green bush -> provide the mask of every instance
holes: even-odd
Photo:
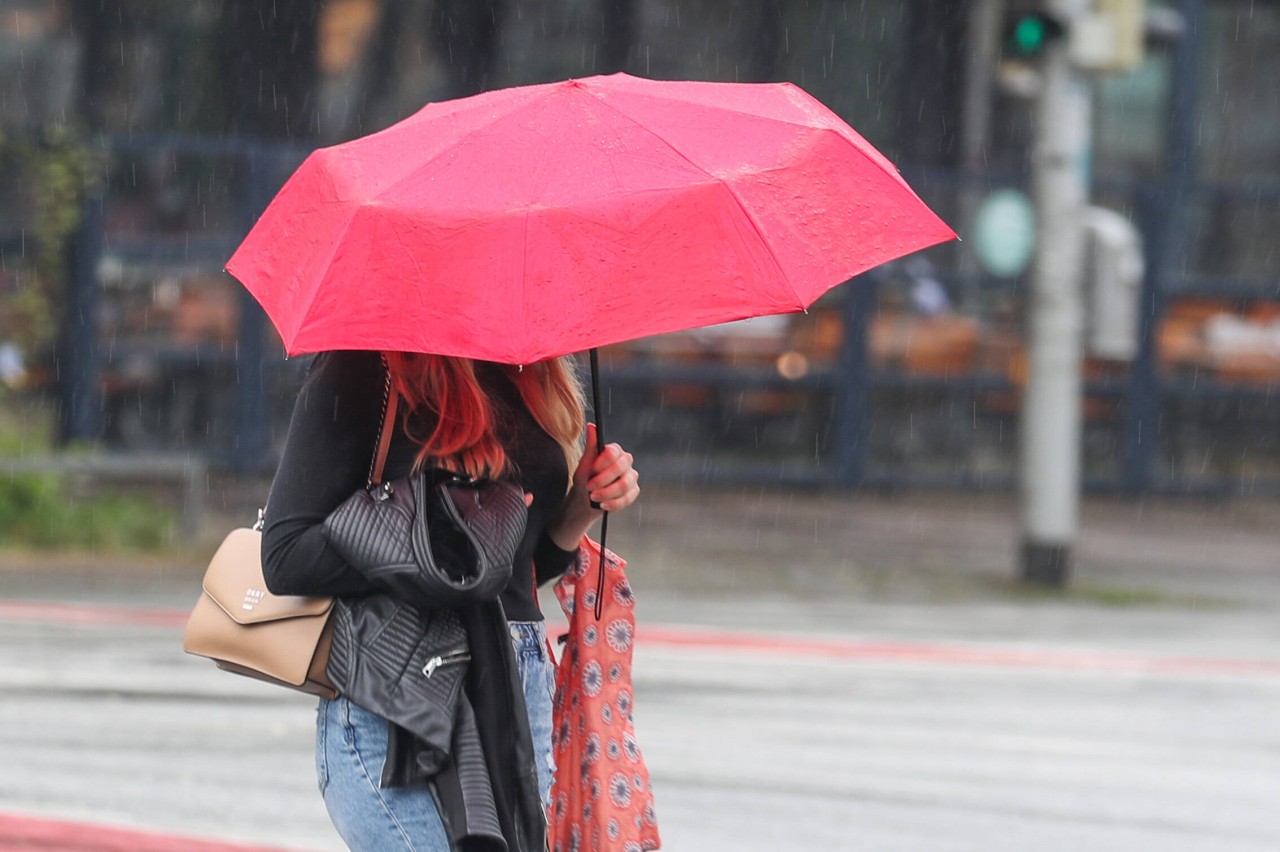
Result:
[[[85,198],[101,184],[105,170],[101,152],[85,142],[76,127],[57,123],[33,133],[16,136],[0,134],[0,175],[7,176],[8,203],[18,205],[25,227],[23,249],[17,263],[9,259],[10,286],[0,288],[0,338],[16,343],[30,362],[51,356],[59,324],[66,276],[67,244],[79,226]]]
[[[82,549],[112,551],[141,551],[158,549],[172,543],[175,520],[172,512],[160,508],[153,501],[138,497],[114,496],[73,497],[59,477],[45,474],[0,475],[0,546],[16,547]]]

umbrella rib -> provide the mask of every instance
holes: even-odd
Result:
[[[521,267],[519,279],[521,291],[519,303],[521,307],[519,314],[522,327],[518,336],[512,339],[526,340],[525,334],[528,327],[528,316],[529,312],[527,303],[528,295],[528,284],[527,277],[530,217],[530,212],[527,208],[524,212],[524,220],[522,233],[521,262]]]
[[[797,291],[790,278],[785,273],[781,263],[756,219],[733,188],[726,182],[722,180],[720,182],[741,210],[774,264],[780,279],[785,283],[795,299],[796,310],[805,310],[808,306]]]
[[[592,96],[605,106],[657,140],[692,168],[702,173],[725,189],[743,213],[762,247],[774,265],[778,278],[785,282],[795,299],[798,311],[807,307],[784,272],[781,264],[755,217],[727,181],[711,173],[703,166],[695,162],[655,131],[592,91]]]
[[[858,157],[882,172],[896,183],[905,191],[918,199],[918,195],[902,176],[898,168],[851,128],[845,125],[864,145],[859,145],[838,127],[825,122],[804,122],[773,115],[764,115],[758,112],[722,105],[702,104],[707,108],[755,118],[789,126],[798,127],[833,135],[855,152]],[[588,87],[586,91],[617,113],[656,137],[692,166],[706,173],[705,169],[692,162],[677,149],[627,112]],[[672,100],[672,98],[656,93],[647,93],[643,96],[659,100]],[[802,89],[790,83],[775,84],[804,93]],[[830,113],[839,123],[845,124],[837,115],[818,102],[818,106]],[[736,200],[741,203],[736,194],[730,189]],[[755,219],[749,217],[755,227]]]
[[[520,281],[521,285],[520,303],[521,309],[519,314],[522,325],[518,339],[527,341],[526,334],[528,326],[529,311],[527,301],[529,297],[528,279],[527,275],[529,255],[529,235],[531,215],[531,206],[526,206],[524,210],[524,218],[522,236]],[[543,184],[543,177],[546,172],[547,160],[543,158],[538,161],[537,170],[533,178],[531,198],[536,202],[541,200],[545,188]]]
[[[791,126],[815,129],[831,129],[821,125],[815,124],[813,120],[799,120],[719,103],[706,103],[669,95],[657,92],[627,92],[629,94],[658,101],[671,102],[682,105],[692,104],[705,109],[721,111],[760,120],[771,121]],[[714,84],[710,85],[733,85],[737,86],[758,85],[765,87],[791,88],[799,89],[790,83],[738,84]],[[593,96],[600,97],[593,90]],[[618,111],[623,112],[615,106]]]
[[[870,150],[866,150],[852,141],[840,128],[824,120],[825,116],[810,116],[808,122],[729,105],[698,103],[702,107],[794,127],[833,133],[855,149],[860,156],[895,179],[906,188],[911,188],[902,177],[896,166],[862,139]],[[811,100],[838,123],[861,138],[859,134],[838,115],[806,94],[803,89],[788,82],[772,84],[731,84],[736,85],[748,85],[775,86],[799,92],[805,98]],[[689,103],[688,101],[662,94],[649,92],[638,95],[656,100]],[[630,118],[626,112],[605,100],[588,88],[593,96],[612,107],[617,112]]]
[[[555,95],[555,90],[551,89],[541,94],[536,100],[521,103],[499,115],[492,116],[490,120],[483,124],[475,127],[458,137],[451,143],[415,165],[411,173],[418,176],[431,166],[460,148],[464,147],[468,141],[492,128],[492,126],[516,113],[530,109]],[[383,193],[394,188],[395,182],[385,187],[378,193],[372,196],[367,200],[378,200]]]
[[[323,267],[326,271],[325,275],[313,276],[312,285],[309,289],[304,300],[305,308],[301,312],[292,333],[295,339],[307,322],[315,303],[315,298],[328,276],[328,271],[344,239],[361,207],[358,203],[349,213],[343,223],[341,232],[336,239],[332,239],[328,247],[328,256]]]
[[[659,141],[681,159],[725,188],[742,211],[774,264],[779,276],[787,285],[795,300],[796,310],[806,310],[808,305],[783,271],[781,263],[767,240],[756,218],[727,181],[712,174],[704,167],[693,161],[659,134],[590,88],[584,87],[598,101]],[[834,137],[854,151],[857,156],[892,179],[906,192],[918,198],[913,190],[893,165],[886,160],[882,162],[835,127],[824,124],[812,124],[792,121],[774,116],[763,116],[729,107],[718,107],[727,112],[754,116],[761,119],[805,128]]]

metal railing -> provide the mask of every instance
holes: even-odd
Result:
[[[240,291],[237,337],[233,348],[168,345],[162,338],[105,345],[98,324],[102,293],[100,274],[104,258],[142,268],[190,264],[217,271],[305,151],[247,140],[174,137],[110,139],[110,154],[124,161],[167,155],[235,161],[234,226],[216,234],[111,234],[102,215],[111,198],[91,200],[74,249],[67,343],[60,355],[66,438],[97,438],[103,435],[102,374],[128,358],[149,358],[175,376],[185,369],[221,374],[223,384],[217,441],[192,435],[192,446],[212,463],[242,471],[266,471],[274,462],[273,428],[278,430],[299,370],[269,346],[266,319],[250,295]],[[876,404],[888,395],[910,396],[935,395],[951,410],[965,411],[994,394],[1017,395],[1017,383],[1006,373],[977,371],[951,375],[929,375],[876,367],[870,358],[869,324],[888,273],[878,269],[844,286],[835,300],[843,331],[834,361],[816,365],[798,378],[787,378],[771,367],[634,359],[605,370],[605,384],[635,398],[672,386],[697,386],[721,394],[787,390],[823,406],[824,416],[813,428],[823,446],[808,456],[745,453],[716,455],[714,445],[699,458],[658,448],[645,465],[650,476],[718,482],[779,482],[832,487],[1010,487],[1013,469],[981,470],[958,457],[953,464],[921,470],[876,456],[875,443],[889,426]],[[1193,382],[1161,374],[1153,341],[1168,299],[1195,293],[1269,300],[1280,297],[1275,281],[1194,279],[1168,260],[1184,227],[1174,211],[1201,195],[1257,197],[1257,187],[1205,186],[1169,179],[1150,183],[1106,182],[1107,193],[1128,195],[1148,246],[1139,354],[1124,376],[1089,379],[1085,395],[1119,401],[1119,462],[1109,473],[1088,475],[1088,487],[1129,492],[1182,491],[1280,493],[1280,478],[1250,480],[1162,474],[1153,432],[1169,409],[1191,401],[1226,400],[1258,406],[1262,416],[1272,416],[1280,389],[1268,384],[1222,383],[1207,375]],[[992,176],[929,172],[921,194],[962,186],[991,186]],[[982,289],[1019,288],[1019,282],[981,278]],[[1005,412],[1000,428],[1014,430],[1013,414]]]

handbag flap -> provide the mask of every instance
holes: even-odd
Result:
[[[333,605],[332,597],[276,596],[266,589],[261,564],[261,531],[240,527],[227,535],[210,562],[203,581],[203,590],[231,619],[241,624],[254,624],[304,616],[314,617],[326,613]]]

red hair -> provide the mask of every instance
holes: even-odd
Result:
[[[423,444],[414,467],[435,464],[476,477],[496,477],[508,469],[508,458],[496,435],[493,402],[477,381],[473,360],[422,353],[386,352],[386,359],[394,389],[407,401],[405,416],[415,410],[425,410],[434,415],[435,427],[429,436],[410,435]],[[502,364],[535,421],[561,446],[571,471],[579,458],[585,408],[581,386],[572,358],[564,357],[540,362],[521,368]]]

